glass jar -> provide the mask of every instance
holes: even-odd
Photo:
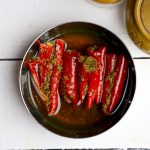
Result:
[[[145,51],[145,52],[150,54],[150,0],[128,0],[126,6],[125,16],[126,21],[126,25],[127,31],[129,35],[133,41],[136,45],[137,46],[141,49]]]

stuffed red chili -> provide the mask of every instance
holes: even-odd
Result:
[[[65,47],[65,43],[64,41],[60,39],[56,39],[55,44],[55,57],[53,63],[54,67],[53,65],[53,71],[50,78],[50,92],[49,96],[50,102],[48,113],[49,116],[54,115],[55,111],[56,112],[58,105],[58,91],[59,83],[61,75],[63,63],[63,55]]]
[[[26,61],[26,64],[30,72],[30,73],[32,76],[38,88],[39,86],[40,88],[40,81],[39,74],[37,70],[40,62],[38,61],[40,60],[29,60],[31,61]]]
[[[128,65],[126,57],[123,55],[119,55],[117,58],[117,60],[115,70],[112,81],[111,90],[107,98],[106,97],[106,102],[103,108],[103,112],[106,114],[110,114],[114,109],[119,102],[120,99],[122,95],[124,86],[125,86],[126,76],[127,78]]]
[[[114,78],[114,82],[110,98],[110,102],[111,101],[109,105],[108,104],[107,113],[109,113],[110,114],[114,109],[118,103],[122,95],[124,86],[125,86],[125,82],[127,77],[128,65],[126,57],[123,55],[119,55],[117,60],[116,69],[115,75]]]
[[[66,91],[65,97],[67,97],[71,100],[69,102],[73,103],[73,106],[76,107],[79,100],[78,94],[77,77],[77,61],[78,57],[80,54],[79,52],[72,50],[68,50],[64,52],[63,63],[63,64],[62,81],[64,89],[65,93]]]
[[[84,100],[88,90],[88,72],[87,72],[85,67],[84,62],[85,61],[87,57],[85,56],[80,56],[78,59],[78,82],[79,94],[79,98],[82,104]]]
[[[106,59],[106,68],[105,75],[103,92],[102,101],[102,110],[105,112],[108,106],[107,106],[109,102],[108,100],[110,92],[111,92],[113,84],[113,81],[115,69],[116,66],[117,56],[116,54],[107,54]]]
[[[100,76],[99,68],[97,60],[90,56],[88,56],[85,61],[84,63],[85,69],[88,74],[88,84],[87,99],[86,108],[89,109],[93,106],[94,100],[96,98],[98,86],[99,84],[99,74]]]
[[[87,54],[91,56],[97,60],[99,68],[98,66],[98,69],[99,73],[100,71],[99,76],[99,81],[97,93],[96,99],[96,103],[99,104],[101,101],[103,90],[103,82],[105,73],[106,61],[106,57],[107,47],[105,46],[99,46],[101,47],[96,48],[98,47],[91,47],[87,49]]]
[[[40,80],[41,84],[41,88],[44,88],[42,87],[46,85],[43,85],[46,83],[47,84],[48,81],[49,83],[48,79],[49,80],[48,78],[50,78],[52,72],[53,66],[52,61],[54,57],[55,50],[54,46],[54,42],[45,42],[47,43],[42,43],[40,44],[39,53],[40,64],[39,67]]]

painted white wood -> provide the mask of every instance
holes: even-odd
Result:
[[[66,22],[77,21],[84,21],[94,23],[105,27],[113,32],[121,38],[127,46],[134,57],[145,57],[149,56],[137,48],[129,38],[126,31],[124,24],[124,8],[125,4],[124,3],[120,5],[112,7],[97,7],[91,4],[86,0],[43,0],[45,1],[39,0],[22,0],[24,1],[16,0],[10,0],[8,1],[4,0],[0,0],[0,58],[21,58],[29,46],[36,37],[46,30],[53,27]]]
[[[83,139],[75,139],[65,138],[54,134],[50,132],[36,122],[33,117],[29,115],[21,99],[19,91],[18,82],[18,78],[17,74],[20,63],[20,61],[0,61],[1,74],[0,75],[0,137],[0,149],[29,148],[91,148],[146,148],[150,148],[149,127],[150,129],[150,99],[149,101],[150,94],[149,90],[150,80],[149,81],[150,73],[150,60],[135,60],[135,64],[137,73],[137,86],[135,95],[131,106],[125,115],[114,127],[102,134],[94,137]]]

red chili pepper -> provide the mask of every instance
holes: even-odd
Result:
[[[58,88],[61,75],[63,63],[63,55],[65,47],[65,42],[63,40],[57,39],[55,42],[55,47],[56,51],[54,64],[53,71],[51,75],[50,82],[50,95],[49,93],[50,104],[48,114],[49,115],[51,116],[52,115],[55,113],[58,106]]]
[[[87,49],[87,54],[91,56],[97,60],[99,67],[99,69],[98,67],[100,73],[99,76],[99,83],[97,93],[96,100],[96,102],[98,105],[101,101],[103,90],[103,81],[105,73],[106,61],[106,56],[107,48],[106,46],[103,46],[99,47],[96,51],[95,47],[94,47]]]
[[[40,60],[42,60],[45,59],[43,60],[48,59],[52,59],[52,58],[54,54],[54,43],[52,42],[45,42],[47,43],[42,43],[40,44],[39,53]]]
[[[39,53],[39,57],[41,61],[40,62],[39,68],[40,78],[41,86],[42,88],[47,79],[51,75],[53,67],[52,62],[52,58],[53,60],[55,50],[54,45],[54,43],[52,42],[47,42],[43,44],[40,44]]]
[[[40,84],[39,75],[37,70],[39,63],[39,61],[37,60],[29,60],[31,61],[27,61],[26,64],[30,72],[30,73],[32,76],[38,88],[39,86],[40,88]]]
[[[106,102],[107,104],[105,105],[105,109],[103,109],[104,113],[109,114],[112,112],[118,103],[120,99],[123,92],[123,88],[124,88],[127,75],[128,68],[128,64],[125,56],[123,55],[119,55],[117,60],[115,72],[113,80],[113,85],[110,93],[108,97]]]
[[[52,63],[47,61],[48,60],[44,60],[40,62],[39,69],[40,78],[41,88],[42,88],[47,81],[47,78],[50,77],[53,69],[53,67]]]
[[[74,107],[76,107],[79,100],[78,96],[77,79],[77,56],[81,55],[80,54],[79,52],[71,50],[67,51],[64,52],[63,62],[64,60],[63,65],[62,80],[64,88],[64,90],[66,93],[66,95],[70,100],[73,104]]]
[[[47,102],[47,97],[42,89],[41,90],[40,84],[41,86],[40,82],[39,77],[38,67],[40,63],[40,60],[29,60],[31,61],[27,61],[26,64],[33,78],[38,90],[39,90],[40,95],[47,109],[48,102],[47,104],[48,100]]]
[[[99,80],[99,73],[97,70],[96,72],[90,73],[89,74],[89,82],[88,83],[89,87],[88,85],[87,99],[87,104],[86,106],[89,110],[93,105],[95,97],[96,98],[98,86]]]
[[[80,57],[81,55],[82,54],[78,51],[74,50],[66,50],[64,54],[64,57]]]
[[[60,72],[57,68],[54,67],[53,72],[51,76],[50,85],[50,92],[49,97],[50,103],[48,113],[49,116],[54,115],[54,113],[55,113],[58,106],[58,95],[57,90],[58,92],[58,86],[61,74],[61,70]]]
[[[108,103],[107,103],[108,101],[107,100],[112,89],[114,75],[116,64],[117,59],[117,55],[115,54],[107,54],[106,59],[106,68],[105,73],[104,86],[103,90],[102,103],[102,110],[105,111],[107,107]]]
[[[88,71],[88,86],[87,99],[86,108],[89,108],[87,109],[91,108],[94,102],[95,97],[96,98],[98,86],[99,84],[99,78],[100,74],[99,67],[97,60],[90,56],[88,56],[85,61],[84,64],[86,71],[87,73]]]
[[[115,71],[116,63],[117,59],[117,55],[112,53],[108,54],[107,53],[106,60],[106,67],[105,76],[107,76],[111,74]]]
[[[114,82],[111,94],[110,101],[111,101],[107,109],[107,113],[111,113],[115,107],[118,103],[120,99],[123,92],[123,89],[125,84],[128,68],[128,64],[125,56],[121,55],[119,55],[118,58],[116,66],[116,72],[114,78]]]
[[[60,80],[59,87],[59,91],[62,98],[66,103],[73,103],[71,101],[68,97],[66,90],[66,88],[64,88],[64,85],[62,80]]]
[[[86,56],[80,56],[78,59],[78,81],[79,95],[81,103],[83,103],[84,100],[88,90],[88,74],[85,68],[84,63],[84,62],[86,58]]]

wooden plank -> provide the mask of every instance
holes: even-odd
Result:
[[[150,94],[149,90],[150,80],[149,81],[150,73],[150,60],[146,59],[147,60],[141,59],[143,60],[135,60],[135,63],[137,75],[137,86],[135,95],[131,106],[128,111],[125,115],[114,127],[102,134],[91,138],[81,139],[77,139],[65,138],[54,134],[50,132],[37,123],[34,118],[30,116],[25,107],[23,103],[19,92],[18,79],[18,75],[19,68],[21,61],[0,61],[1,74],[0,75],[0,121],[1,119],[0,128],[0,148],[5,149],[15,148],[19,149],[34,148],[139,148],[150,148],[149,132],[150,122],[150,108],[150,99],[149,101]]]
[[[41,0],[27,0],[23,1],[17,0],[6,2],[5,0],[1,0],[0,3],[1,8],[0,11],[0,16],[1,20],[0,27],[0,54],[1,52],[0,58],[22,58],[27,49],[34,39],[46,30],[55,26],[66,22],[77,21],[82,21],[91,22],[105,27],[113,32],[121,38],[129,49],[133,57],[147,57],[148,55],[144,53],[136,47],[133,43],[129,38],[125,29],[124,22],[124,3],[120,5],[112,7],[97,7],[91,4],[86,0],[69,0],[71,1],[65,0],[46,0],[42,3]]]

